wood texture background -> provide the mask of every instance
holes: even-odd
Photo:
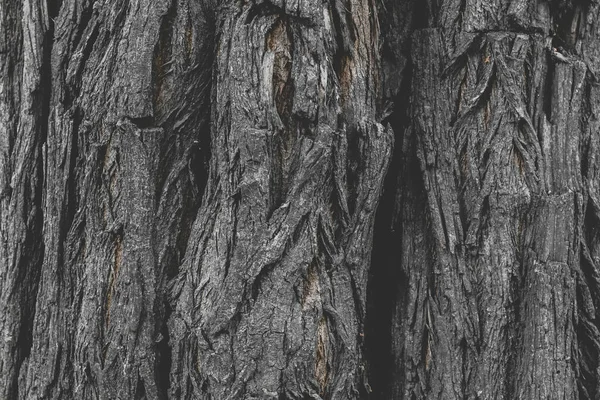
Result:
[[[239,0],[0,0],[0,399],[324,399],[600,399],[600,43],[600,4],[595,0]]]

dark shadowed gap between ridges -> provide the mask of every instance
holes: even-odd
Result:
[[[381,122],[385,125],[390,124],[395,134],[394,153],[385,180],[382,194],[375,219],[371,265],[367,287],[367,311],[365,323],[365,353],[368,369],[368,380],[372,392],[368,396],[370,400],[386,400],[391,398],[393,384],[401,372],[395,360],[392,345],[392,331],[395,311],[402,306],[403,293],[407,290],[408,279],[402,271],[401,260],[402,237],[401,214],[403,205],[397,203],[407,196],[418,197],[423,194],[423,190],[419,164],[415,154],[414,138],[406,138],[407,130],[412,124],[410,103],[413,75],[410,39],[410,34],[403,46],[402,53],[408,62],[402,72],[400,87],[394,99],[393,113]],[[426,2],[412,1],[411,31],[428,28],[430,11]],[[404,142],[411,143],[403,149]],[[404,181],[407,176],[409,181]]]
[[[410,61],[404,70],[399,92],[394,101],[393,113],[382,122],[391,126],[395,134],[395,142],[393,154],[385,180],[381,199],[376,213],[370,271],[367,286],[367,312],[365,320],[365,355],[368,367],[368,378],[371,391],[369,398],[374,400],[390,398],[395,369],[392,348],[392,325],[399,291],[403,291],[406,279],[402,276],[401,265],[401,233],[400,218],[395,214],[402,210],[396,203],[399,199],[397,188],[404,171],[411,168],[410,161],[413,157],[403,153],[403,141],[406,130],[410,123],[410,89],[412,82],[412,65]]]

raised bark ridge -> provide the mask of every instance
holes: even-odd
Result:
[[[377,121],[377,81],[378,57],[370,46],[374,29],[368,17],[372,5],[359,3],[349,5],[356,11],[350,14],[331,5],[315,3],[292,5],[270,3],[250,4],[225,10],[216,52],[211,165],[203,207],[195,223],[181,272],[174,282],[176,309],[170,324],[174,345],[173,372],[184,377],[171,387],[173,397],[191,398],[208,395],[223,399],[279,397],[303,399],[307,396],[346,399],[365,393],[366,374],[361,348],[366,300],[366,283],[374,215],[392,148],[392,133]]]
[[[512,2],[445,2],[439,9],[429,8],[419,17],[428,22],[413,33],[410,45],[411,79],[411,110],[398,124],[406,126],[402,151],[404,173],[399,178],[411,183],[416,161],[420,177],[414,186],[398,184],[396,228],[401,230],[402,249],[396,253],[402,269],[395,314],[391,323],[396,373],[391,384],[390,398],[596,398],[598,389],[595,311],[590,308],[597,283],[595,262],[587,249],[598,239],[588,233],[595,225],[595,185],[587,159],[595,150],[595,67],[588,44],[597,9],[595,4]]]

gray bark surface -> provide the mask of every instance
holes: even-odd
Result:
[[[599,132],[600,4],[589,0],[298,1],[124,0],[0,1],[0,399],[595,399],[600,397],[600,140]]]
[[[400,266],[404,280],[398,294],[392,325],[396,373],[392,379],[391,398],[521,399],[598,398],[598,334],[595,305],[598,301],[597,248],[598,213],[595,156],[597,152],[597,91],[595,52],[597,4],[541,3],[514,2],[444,3],[439,10],[429,9],[426,27],[413,32],[409,49],[412,65],[411,100],[402,149],[406,171],[398,181],[397,229],[401,230]],[[401,183],[413,172],[419,175],[413,187]]]

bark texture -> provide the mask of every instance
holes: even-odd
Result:
[[[259,0],[218,2],[210,0],[0,0],[0,399],[597,399],[600,395],[600,63],[600,4],[590,0],[376,0]]]
[[[402,156],[404,164],[397,187],[396,229],[401,231],[399,258],[401,276],[392,328],[392,347],[396,368],[390,393],[391,398],[521,399],[598,398],[598,336],[596,313],[598,283],[596,245],[598,224],[597,181],[593,158],[597,152],[597,68],[590,40],[597,40],[597,3],[470,2],[462,3],[444,2],[440,8],[430,7],[419,17],[427,20],[423,28],[414,30],[410,43],[412,69],[410,109],[406,115]]]

